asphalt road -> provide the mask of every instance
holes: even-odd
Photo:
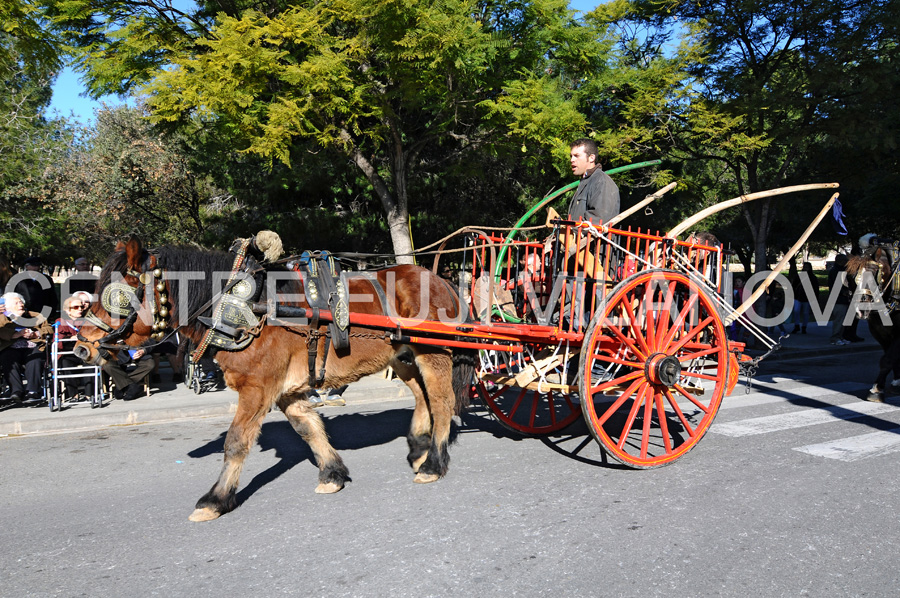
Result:
[[[900,529],[895,508],[900,482],[900,396],[880,405],[860,401],[874,374],[874,352],[775,364],[763,372],[750,395],[740,388],[726,400],[711,431],[688,456],[667,467],[639,472],[606,464],[597,446],[578,433],[549,440],[515,438],[480,412],[465,415],[452,451],[451,473],[437,484],[416,485],[405,461],[405,433],[412,407],[406,400],[324,409],[331,438],[350,468],[353,481],[338,495],[315,495],[316,471],[307,449],[280,414],[271,414],[243,472],[238,510],[210,523],[189,523],[187,516],[218,475],[227,417],[75,433],[0,439],[0,525],[4,540],[0,554],[1,596],[416,596],[894,596],[900,586]]]

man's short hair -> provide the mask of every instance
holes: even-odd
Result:
[[[74,262],[75,265],[79,265],[81,264],[88,265],[88,260],[84,257],[78,257]]]
[[[599,161],[599,151],[596,142],[587,138],[581,138],[574,141],[570,144],[570,149],[574,149],[583,146],[587,156],[593,155],[595,158],[595,162]]]
[[[2,299],[6,302],[10,302],[11,300],[16,299],[20,300],[24,303],[24,296],[18,293],[14,292],[10,292],[2,295]]]

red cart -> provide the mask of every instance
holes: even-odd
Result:
[[[468,230],[461,274],[475,323],[461,332],[480,343],[480,367],[475,391],[503,426],[528,436],[558,433],[581,417],[608,455],[629,467],[648,468],[668,464],[693,449],[710,427],[725,396],[732,392],[742,371],[749,374],[759,361],[744,355],[744,344],[729,339],[730,325],[743,326],[760,339],[769,352],[779,346],[743,315],[774,277],[774,273],[743,305],[733,307],[722,246],[695,236],[679,241],[680,233],[714,211],[763,197],[796,191],[834,188],[836,184],[817,184],[780,189],[737,198],[701,212],[666,234],[623,228],[596,225],[549,219],[550,237],[539,241],[518,240],[496,231]],[[836,193],[775,271],[779,271],[831,208]]]

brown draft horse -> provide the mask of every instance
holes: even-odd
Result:
[[[884,247],[874,246],[862,255],[850,257],[846,267],[847,275],[856,279],[863,271],[871,274],[876,285],[879,296],[862,291],[858,299],[861,304],[870,303],[874,301],[881,302],[881,309],[874,312],[870,309],[859,309],[861,319],[868,319],[869,330],[883,349],[883,354],[879,361],[879,367],[876,379],[866,400],[882,403],[888,375],[893,371],[894,377],[894,386],[900,385],[900,311],[893,300],[885,304],[885,299],[891,299],[892,292],[890,288],[892,265],[888,252]]]
[[[239,351],[218,351],[215,356],[228,386],[239,393],[238,407],[224,443],[224,466],[213,488],[198,500],[191,521],[212,520],[236,508],[236,492],[243,463],[271,406],[276,404],[302,438],[309,444],[320,471],[316,493],[333,493],[342,489],[350,474],[327,437],[322,419],[306,398],[311,389],[307,347],[309,326],[282,326],[266,324],[248,347]],[[467,404],[474,367],[474,351],[392,341],[380,330],[350,325],[350,349],[340,352],[329,348],[323,387],[337,388],[390,366],[412,391],[416,402],[408,437],[408,459],[418,483],[434,482],[446,474],[449,462],[448,445],[452,416]],[[107,260],[97,284],[99,294],[116,277],[138,291],[145,290],[136,319],[115,331],[116,340],[131,346],[151,346],[154,319],[151,296],[159,306],[160,290],[168,293],[170,329],[177,329],[199,343],[206,328],[190,315],[205,308],[218,290],[210,283],[212,272],[229,275],[235,255],[180,247],[163,247],[148,253],[134,237]],[[373,272],[394,316],[431,319],[458,317],[466,308],[452,288],[427,269],[404,265]],[[92,314],[107,324],[106,330],[87,324],[83,327],[79,355],[89,363],[99,363],[110,339],[109,330],[119,324],[98,301],[91,308]],[[371,281],[360,278],[350,278],[348,285],[350,313],[382,314],[382,307]],[[303,297],[299,277],[282,271],[279,279],[289,278],[278,290],[279,294],[289,293]],[[144,286],[139,276],[162,271],[161,284]],[[321,367],[326,339],[318,338],[317,373]],[[262,260],[262,255],[247,257],[247,267],[252,271]],[[186,280],[185,272],[203,272],[203,279]],[[281,304],[308,306],[305,299]],[[263,290],[259,301],[266,301],[268,290]],[[324,324],[317,329],[324,334]]]

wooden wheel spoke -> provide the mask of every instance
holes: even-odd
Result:
[[[550,416],[551,421],[551,425],[556,425],[556,412],[553,393],[551,390],[547,394],[547,398]]]
[[[515,401],[513,406],[509,412],[509,417],[512,418],[518,410],[522,402],[527,391],[527,389],[523,387],[520,391]]]
[[[642,380],[635,380],[621,395],[615,402],[611,405],[597,418],[598,424],[602,426],[634,392],[640,384]]]
[[[621,329],[607,318],[605,318],[603,323],[605,331],[609,331],[631,350],[639,359],[646,359],[647,353],[639,349],[635,345],[633,340],[625,336]]]
[[[694,433],[693,429],[677,403],[674,397],[668,389],[665,389],[664,392],[667,400],[672,407],[684,427],[690,436],[693,437]]]
[[[702,379],[706,380],[717,381],[719,377],[706,374],[701,374],[697,372],[683,371],[682,370],[681,375],[686,377]]]
[[[538,406],[541,398],[541,394],[539,392],[534,394],[532,401],[529,423],[530,427],[534,427]]]
[[[651,353],[658,351],[655,339],[656,321],[652,308],[653,304],[652,287],[653,279],[650,278],[644,288],[644,294],[641,311],[644,312],[646,333],[645,336],[648,348]]]
[[[643,356],[649,355],[651,351],[644,336],[629,300],[628,301],[626,296],[622,301],[623,309],[627,312],[626,314],[627,318],[630,323],[630,328],[636,341],[643,351]]]
[[[681,310],[672,325],[661,345],[666,348],[672,341],[676,333],[680,330],[682,325],[698,300],[700,295],[694,294],[689,297],[689,298],[685,305]]]
[[[714,316],[709,316],[684,336],[668,350],[673,354],[678,351],[687,343],[714,322]]]
[[[643,371],[634,371],[624,375],[601,383],[591,389],[591,394],[597,394],[598,392],[602,392],[612,387],[630,380],[643,379]]]
[[[675,384],[673,387],[682,395],[686,398],[702,411],[705,413],[709,413],[709,408],[698,401],[694,396],[689,393],[679,384]]]
[[[602,354],[594,354],[593,357],[596,360],[629,367],[635,369],[642,369],[644,366],[644,364],[640,362],[627,361],[606,355]]]
[[[653,404],[652,397],[653,392],[649,385],[645,388],[644,399],[644,413],[641,443],[640,455],[642,459],[646,459],[648,449],[650,433],[650,429]]]
[[[637,412],[643,401],[646,394],[646,386],[639,389],[617,443],[617,448],[622,449],[629,436],[632,427],[636,418]]]
[[[661,433],[663,439],[665,451],[667,453],[671,453],[672,449],[671,441],[668,430],[668,423],[667,421],[661,392],[654,392],[654,397],[656,405],[656,409]]]
[[[691,353],[684,354],[679,356],[678,357],[679,362],[683,362],[692,360],[701,357],[717,353],[721,351],[721,347],[712,347],[707,349]]]
[[[668,286],[661,316],[658,321],[657,329],[655,335],[657,339],[664,339],[669,331],[668,324],[671,318],[671,308],[675,293],[674,290],[676,282],[674,281],[670,281]]]

